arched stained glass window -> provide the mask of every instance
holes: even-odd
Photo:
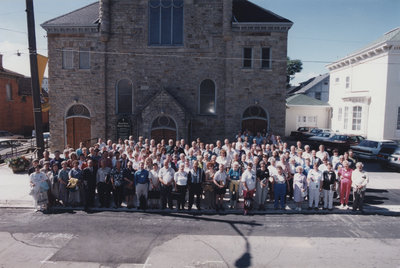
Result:
[[[76,104],[69,108],[69,109],[67,112],[67,118],[70,117],[86,117],[90,118],[90,113],[89,111],[84,105],[80,104]]]
[[[208,79],[201,81],[200,88],[200,102],[199,113],[202,114],[207,115],[207,114],[211,115],[216,114],[216,89],[215,84],[212,80]]]
[[[247,108],[243,114],[243,119],[254,118],[265,118],[266,120],[267,116],[265,110],[258,106],[252,106],[248,108]]]
[[[132,96],[132,82],[127,79],[123,79],[118,82],[117,87],[117,114],[132,114],[132,110],[133,104],[132,106],[133,101]]]

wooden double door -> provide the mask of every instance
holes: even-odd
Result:
[[[67,140],[67,144],[71,146],[73,148],[79,148],[79,144],[80,142],[84,142],[85,147],[90,145],[91,135],[91,120],[87,118],[81,117],[71,117],[73,118],[69,118],[66,120]]]
[[[258,133],[256,132],[262,132],[263,130],[267,130],[267,122],[266,120],[258,119],[247,119],[242,121],[242,129],[245,130],[247,130],[246,129],[250,131],[255,135]]]
[[[169,139],[173,139],[175,142],[177,135],[176,137],[176,132],[175,130],[167,129],[156,129],[151,131],[151,138],[154,139],[158,144],[163,138],[166,142],[167,145]]]

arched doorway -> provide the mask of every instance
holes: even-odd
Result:
[[[170,139],[176,140],[177,136],[177,131],[175,122],[172,118],[168,116],[163,115],[158,117],[153,121],[151,128],[151,138],[155,140],[157,143],[161,141],[161,139],[165,139],[167,141]]]
[[[242,130],[247,130],[251,131],[255,136],[257,132],[269,131],[268,130],[268,118],[267,114],[263,108],[259,106],[255,105],[247,108],[244,112],[242,118]]]
[[[88,109],[84,105],[80,104],[76,104],[69,108],[67,113],[66,120],[66,137],[67,143],[74,148],[78,148],[80,142],[84,142],[85,146],[89,146],[91,138],[91,126],[90,113]]]

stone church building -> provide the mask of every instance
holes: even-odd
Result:
[[[99,137],[109,139],[125,138],[129,135],[151,137],[158,141],[162,138],[182,138],[189,140],[199,137],[206,142],[213,142],[217,139],[225,137],[231,138],[241,129],[272,131],[283,135],[285,128],[285,99],[287,43],[288,31],[294,23],[246,0],[101,0],[90,5],[48,21],[40,25],[47,31],[49,63],[50,111],[50,130],[52,134],[52,149],[61,149],[67,144],[77,147],[80,141],[93,142]]]

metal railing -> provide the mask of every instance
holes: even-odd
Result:
[[[37,155],[38,148],[36,146],[36,140],[37,139],[34,138],[30,139],[0,139],[0,144],[4,145],[4,147],[0,149],[0,163],[3,163],[6,159],[11,158],[18,157],[24,155],[31,154],[31,158]],[[47,149],[49,144],[49,142],[47,138],[45,141],[45,149]]]

